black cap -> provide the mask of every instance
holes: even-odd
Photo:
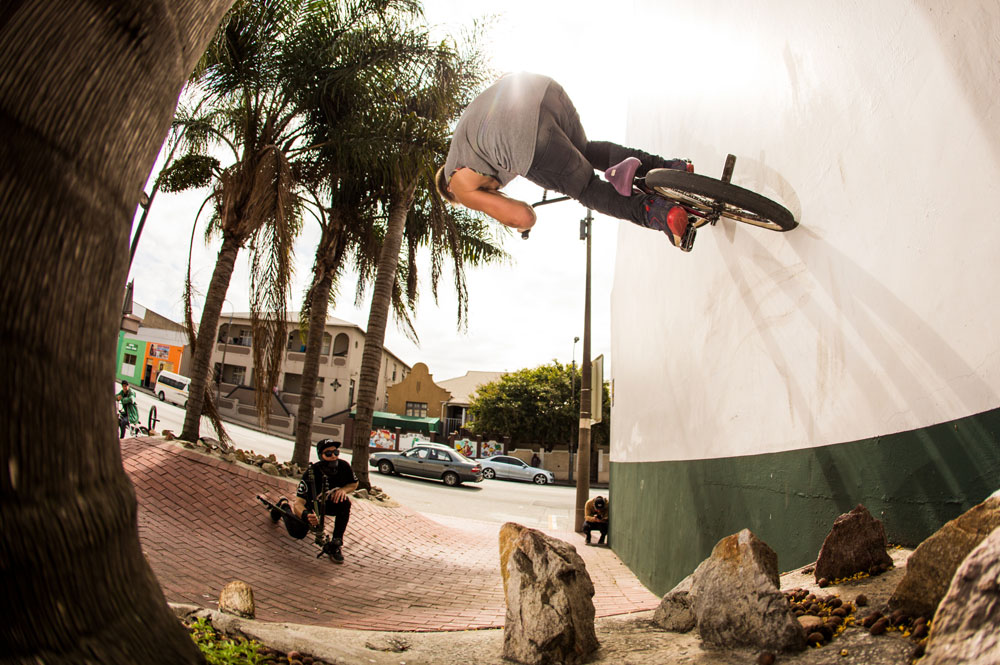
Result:
[[[316,450],[317,456],[321,458],[324,450],[331,447],[340,448],[341,444],[335,440],[327,438],[319,440],[316,444]]]

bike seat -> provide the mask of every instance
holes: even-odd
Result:
[[[619,194],[623,196],[630,196],[632,192],[634,176],[638,168],[641,164],[640,160],[634,157],[628,157],[619,163],[608,168],[604,173],[605,177],[609,183],[611,183]]]

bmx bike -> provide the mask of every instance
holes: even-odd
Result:
[[[686,171],[670,169],[651,169],[644,178],[634,178],[633,187],[648,194],[657,195],[683,208],[689,214],[689,226],[682,240],[681,250],[688,251],[692,248],[698,229],[706,225],[715,225],[721,217],[775,231],[784,232],[795,228],[799,224],[789,210],[771,199],[750,190],[734,185],[730,181],[734,170],[736,157],[729,153],[720,179]],[[540,200],[531,207],[536,207],[569,199],[570,197],[546,199],[547,191]],[[523,238],[528,238],[528,231],[522,233]]]
[[[130,422],[124,406],[121,406],[118,410],[118,423],[119,437],[120,439],[125,437],[126,433],[131,437],[136,437],[143,434],[141,426],[137,423]]]
[[[130,422],[124,405],[118,405],[116,409],[117,413],[119,437],[120,439],[125,437],[126,432],[132,437],[136,437],[142,435],[147,435],[154,430],[158,420],[155,406],[151,406],[146,427],[138,423],[132,423]]]

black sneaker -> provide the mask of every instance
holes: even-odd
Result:
[[[324,549],[331,560],[335,563],[342,564],[344,561],[341,548],[342,544],[342,539],[334,538],[324,546]]]
[[[279,508],[271,509],[270,516],[273,522],[276,523],[283,517],[284,513],[280,508],[288,510],[289,502],[287,498],[283,496],[279,498],[277,505]]]

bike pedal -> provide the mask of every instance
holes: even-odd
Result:
[[[685,252],[689,252],[692,250],[697,231],[696,227],[688,225],[689,226],[682,239],[680,249]]]

